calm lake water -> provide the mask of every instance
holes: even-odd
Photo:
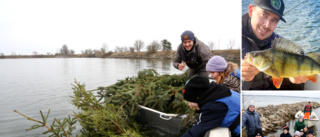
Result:
[[[253,100],[256,107],[264,107],[270,105],[291,104],[299,102],[310,101],[319,102],[320,104],[320,98],[304,97],[297,97],[279,96],[270,96],[248,95],[244,95],[242,96],[243,102],[242,100],[243,106],[243,108],[247,108],[250,101]],[[287,125],[290,128],[289,133],[292,135],[294,135],[294,130],[293,132],[295,121],[294,120],[287,122],[286,126]],[[275,137],[279,137],[283,132],[280,128],[277,132],[273,133],[269,133],[267,137],[270,137],[274,135]],[[312,128],[317,134],[318,135],[320,135],[320,122],[319,122]],[[318,115],[319,117],[320,115],[320,108],[312,110]],[[320,94],[320,92],[312,92],[315,94]]]
[[[274,32],[288,39],[294,41],[298,45],[299,45],[304,49],[305,53],[310,52],[320,52],[320,0],[283,0],[285,4],[284,16],[283,16],[287,23],[285,23],[282,21],[279,22],[277,27]],[[242,0],[242,15],[248,12],[249,4],[253,3],[253,0]]]
[[[70,95],[73,95],[72,85],[75,79],[79,82],[86,84],[86,89],[95,89],[100,86],[107,86],[113,84],[119,80],[131,76],[137,76],[137,72],[143,69],[148,69],[153,68],[160,74],[180,74],[184,73],[174,68],[171,60],[162,60],[130,59],[111,59],[89,58],[52,58],[48,59],[0,59],[0,101],[1,99],[0,106],[0,136],[20,137],[23,136],[49,136],[40,134],[46,130],[46,128],[42,128],[35,130],[26,132],[25,130],[29,128],[36,123],[28,120],[13,111],[16,110],[30,117],[37,119],[41,121],[40,110],[45,113],[51,108],[50,118],[47,122],[51,124],[54,117],[62,119],[66,117],[68,114],[72,114],[76,109],[71,103]]]

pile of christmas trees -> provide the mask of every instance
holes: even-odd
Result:
[[[81,84],[77,82],[73,85],[74,94],[72,102],[81,111],[74,114],[72,120],[70,117],[66,118],[61,122],[57,119],[54,120],[51,126],[47,125],[47,121],[49,112],[44,117],[41,111],[43,122],[28,117],[18,112],[20,114],[30,120],[40,123],[41,124],[35,125],[30,129],[35,129],[41,127],[46,127],[48,130],[43,133],[53,133],[49,136],[73,136],[72,131],[76,129],[74,125],[77,120],[83,128],[80,131],[82,136],[144,136],[140,131],[140,125],[135,120],[136,116],[139,116],[139,109],[138,105],[142,105],[165,113],[188,114],[183,125],[184,127],[188,121],[193,121],[194,115],[194,111],[189,108],[186,101],[183,98],[182,90],[188,78],[186,73],[182,75],[160,75],[153,69],[148,70],[144,70],[139,72],[137,77],[128,77],[124,80],[120,80],[113,85],[106,87],[99,87],[98,89],[99,99],[98,100],[92,91],[86,91],[85,84]]]

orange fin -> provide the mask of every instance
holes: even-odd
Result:
[[[313,82],[316,83],[317,83],[318,74],[313,74],[315,75],[311,75],[307,76],[308,80]]]
[[[273,83],[276,88],[279,89],[282,83],[283,79],[284,78],[278,78],[272,77]]]

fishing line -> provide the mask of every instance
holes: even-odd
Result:
[[[292,10],[296,8],[306,1],[308,0],[304,0],[304,1],[300,3],[294,7],[292,8],[288,11],[283,14],[284,15],[291,11]]]

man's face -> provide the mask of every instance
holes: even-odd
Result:
[[[184,40],[183,43],[184,48],[188,51],[190,51],[194,44],[194,42],[193,41],[188,39],[189,40]]]
[[[299,122],[302,122],[303,120],[303,118],[299,118]]]
[[[313,135],[312,134],[308,134],[308,136],[306,137],[313,137]]]
[[[249,106],[249,111],[252,112],[256,109],[255,108],[254,106]]]
[[[289,131],[285,129],[284,132],[284,134],[287,134],[288,132]]]
[[[307,127],[304,127],[304,131],[306,132],[307,131]]]
[[[251,24],[254,35],[260,40],[264,40],[271,36],[275,29],[280,19],[280,17],[276,14],[270,11],[262,9],[257,6],[250,5],[249,8],[249,15],[251,18]]]

